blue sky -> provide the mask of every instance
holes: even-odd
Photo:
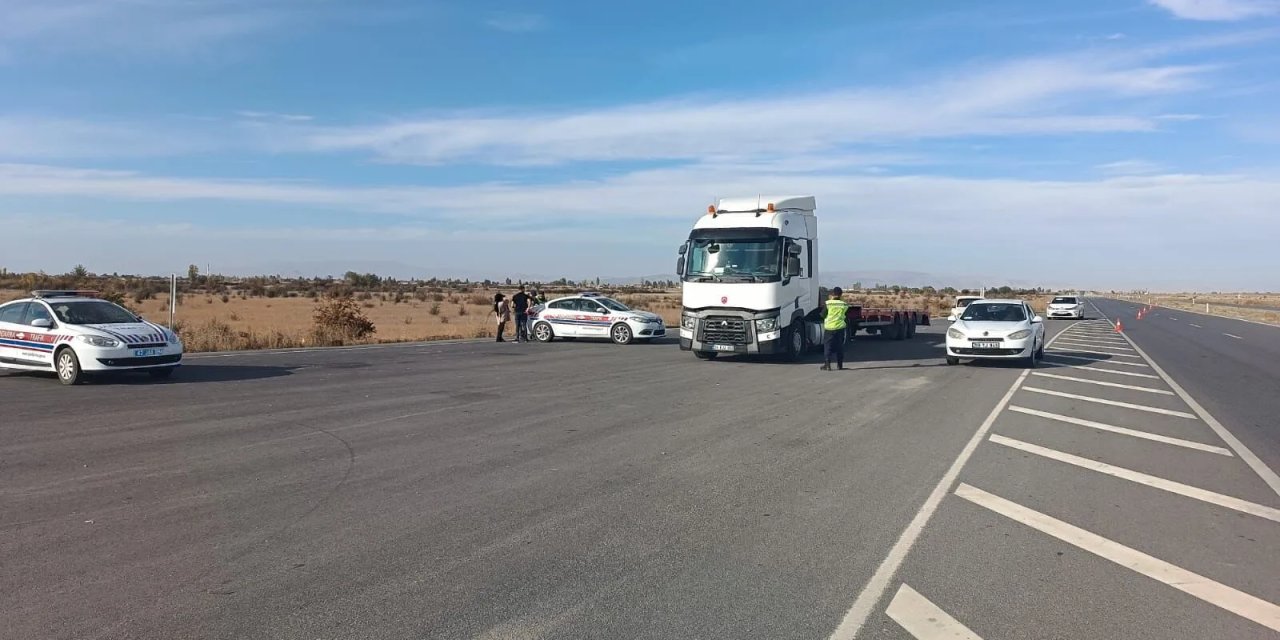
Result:
[[[1280,0],[1083,0],[1075,2],[827,2],[647,3],[274,0],[0,0],[0,267],[61,273],[81,262],[94,271],[168,273],[194,262],[228,274],[258,271],[340,273],[348,268],[488,276],[594,277],[667,273],[689,225],[715,196],[810,192],[818,197],[825,270],[919,271],[951,278],[1032,281],[1054,286],[1280,290]]]

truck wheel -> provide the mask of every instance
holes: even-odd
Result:
[[[907,331],[905,323],[901,317],[895,321],[893,333],[893,339],[899,341],[905,339]]]
[[[554,331],[549,322],[539,322],[535,324],[533,332],[534,339],[542,343],[548,343],[554,340]]]
[[[614,325],[611,331],[611,339],[615,344],[624,345],[631,344],[633,337],[632,331],[628,325],[624,323],[619,323]]]
[[[906,319],[906,338],[909,339],[913,338],[916,334],[916,330],[915,321],[914,317],[908,316]]]
[[[694,355],[697,359],[704,360],[714,360],[719,355],[714,352],[709,352],[693,351]]]
[[[60,382],[64,385],[76,385],[83,381],[83,376],[77,356],[71,347],[66,347],[59,351],[55,357],[56,371]]]
[[[788,329],[786,358],[791,361],[799,361],[803,356],[806,350],[807,342],[802,321],[792,322],[792,326]]]

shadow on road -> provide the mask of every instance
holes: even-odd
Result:
[[[281,377],[291,375],[300,367],[245,365],[220,365],[187,364],[180,366],[169,379],[154,379],[145,372],[120,372],[108,374],[100,374],[89,378],[89,383],[97,385],[174,384],[191,384],[246,381]]]
[[[879,336],[858,335],[844,347],[846,370],[891,369],[938,365],[926,364],[887,365],[880,367],[858,367],[859,363],[918,361],[932,360],[941,363],[944,353],[942,346],[945,341],[945,334],[940,331],[922,329],[912,339],[894,340]],[[823,345],[816,345],[813,350],[796,362],[777,356],[725,356],[722,360],[767,364],[812,366],[823,362]]]

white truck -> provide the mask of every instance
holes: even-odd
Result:
[[[824,300],[818,274],[818,235],[815,197],[809,196],[722,198],[697,220],[686,242],[680,246],[676,272],[682,280],[681,350],[691,351],[700,359],[712,359],[721,354],[775,354],[796,360],[821,341]],[[913,336],[916,324],[928,324],[928,314],[912,310],[878,309],[864,317],[862,307],[853,306],[848,315],[850,337],[860,329],[899,340]]]

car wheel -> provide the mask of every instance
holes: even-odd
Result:
[[[534,339],[539,342],[546,343],[552,342],[554,339],[554,331],[549,322],[537,322],[534,327]]]
[[[616,344],[623,345],[631,344],[633,337],[633,333],[629,326],[624,323],[619,323],[614,325],[610,332],[612,341]]]
[[[694,355],[697,359],[704,360],[714,360],[719,355],[715,352],[711,352],[693,351]]]
[[[171,377],[175,371],[175,367],[164,367],[162,368],[156,368],[148,370],[150,377],[154,379],[167,379]]]
[[[1030,355],[1024,359],[1025,368],[1029,369],[1033,369],[1036,367],[1038,350],[1033,346]]]
[[[73,349],[68,347],[59,351],[55,357],[56,371],[60,382],[65,385],[76,385],[83,381],[83,375],[78,358]]]
[[[955,356],[946,356],[946,364],[950,366],[958,365],[960,362],[960,358]]]

